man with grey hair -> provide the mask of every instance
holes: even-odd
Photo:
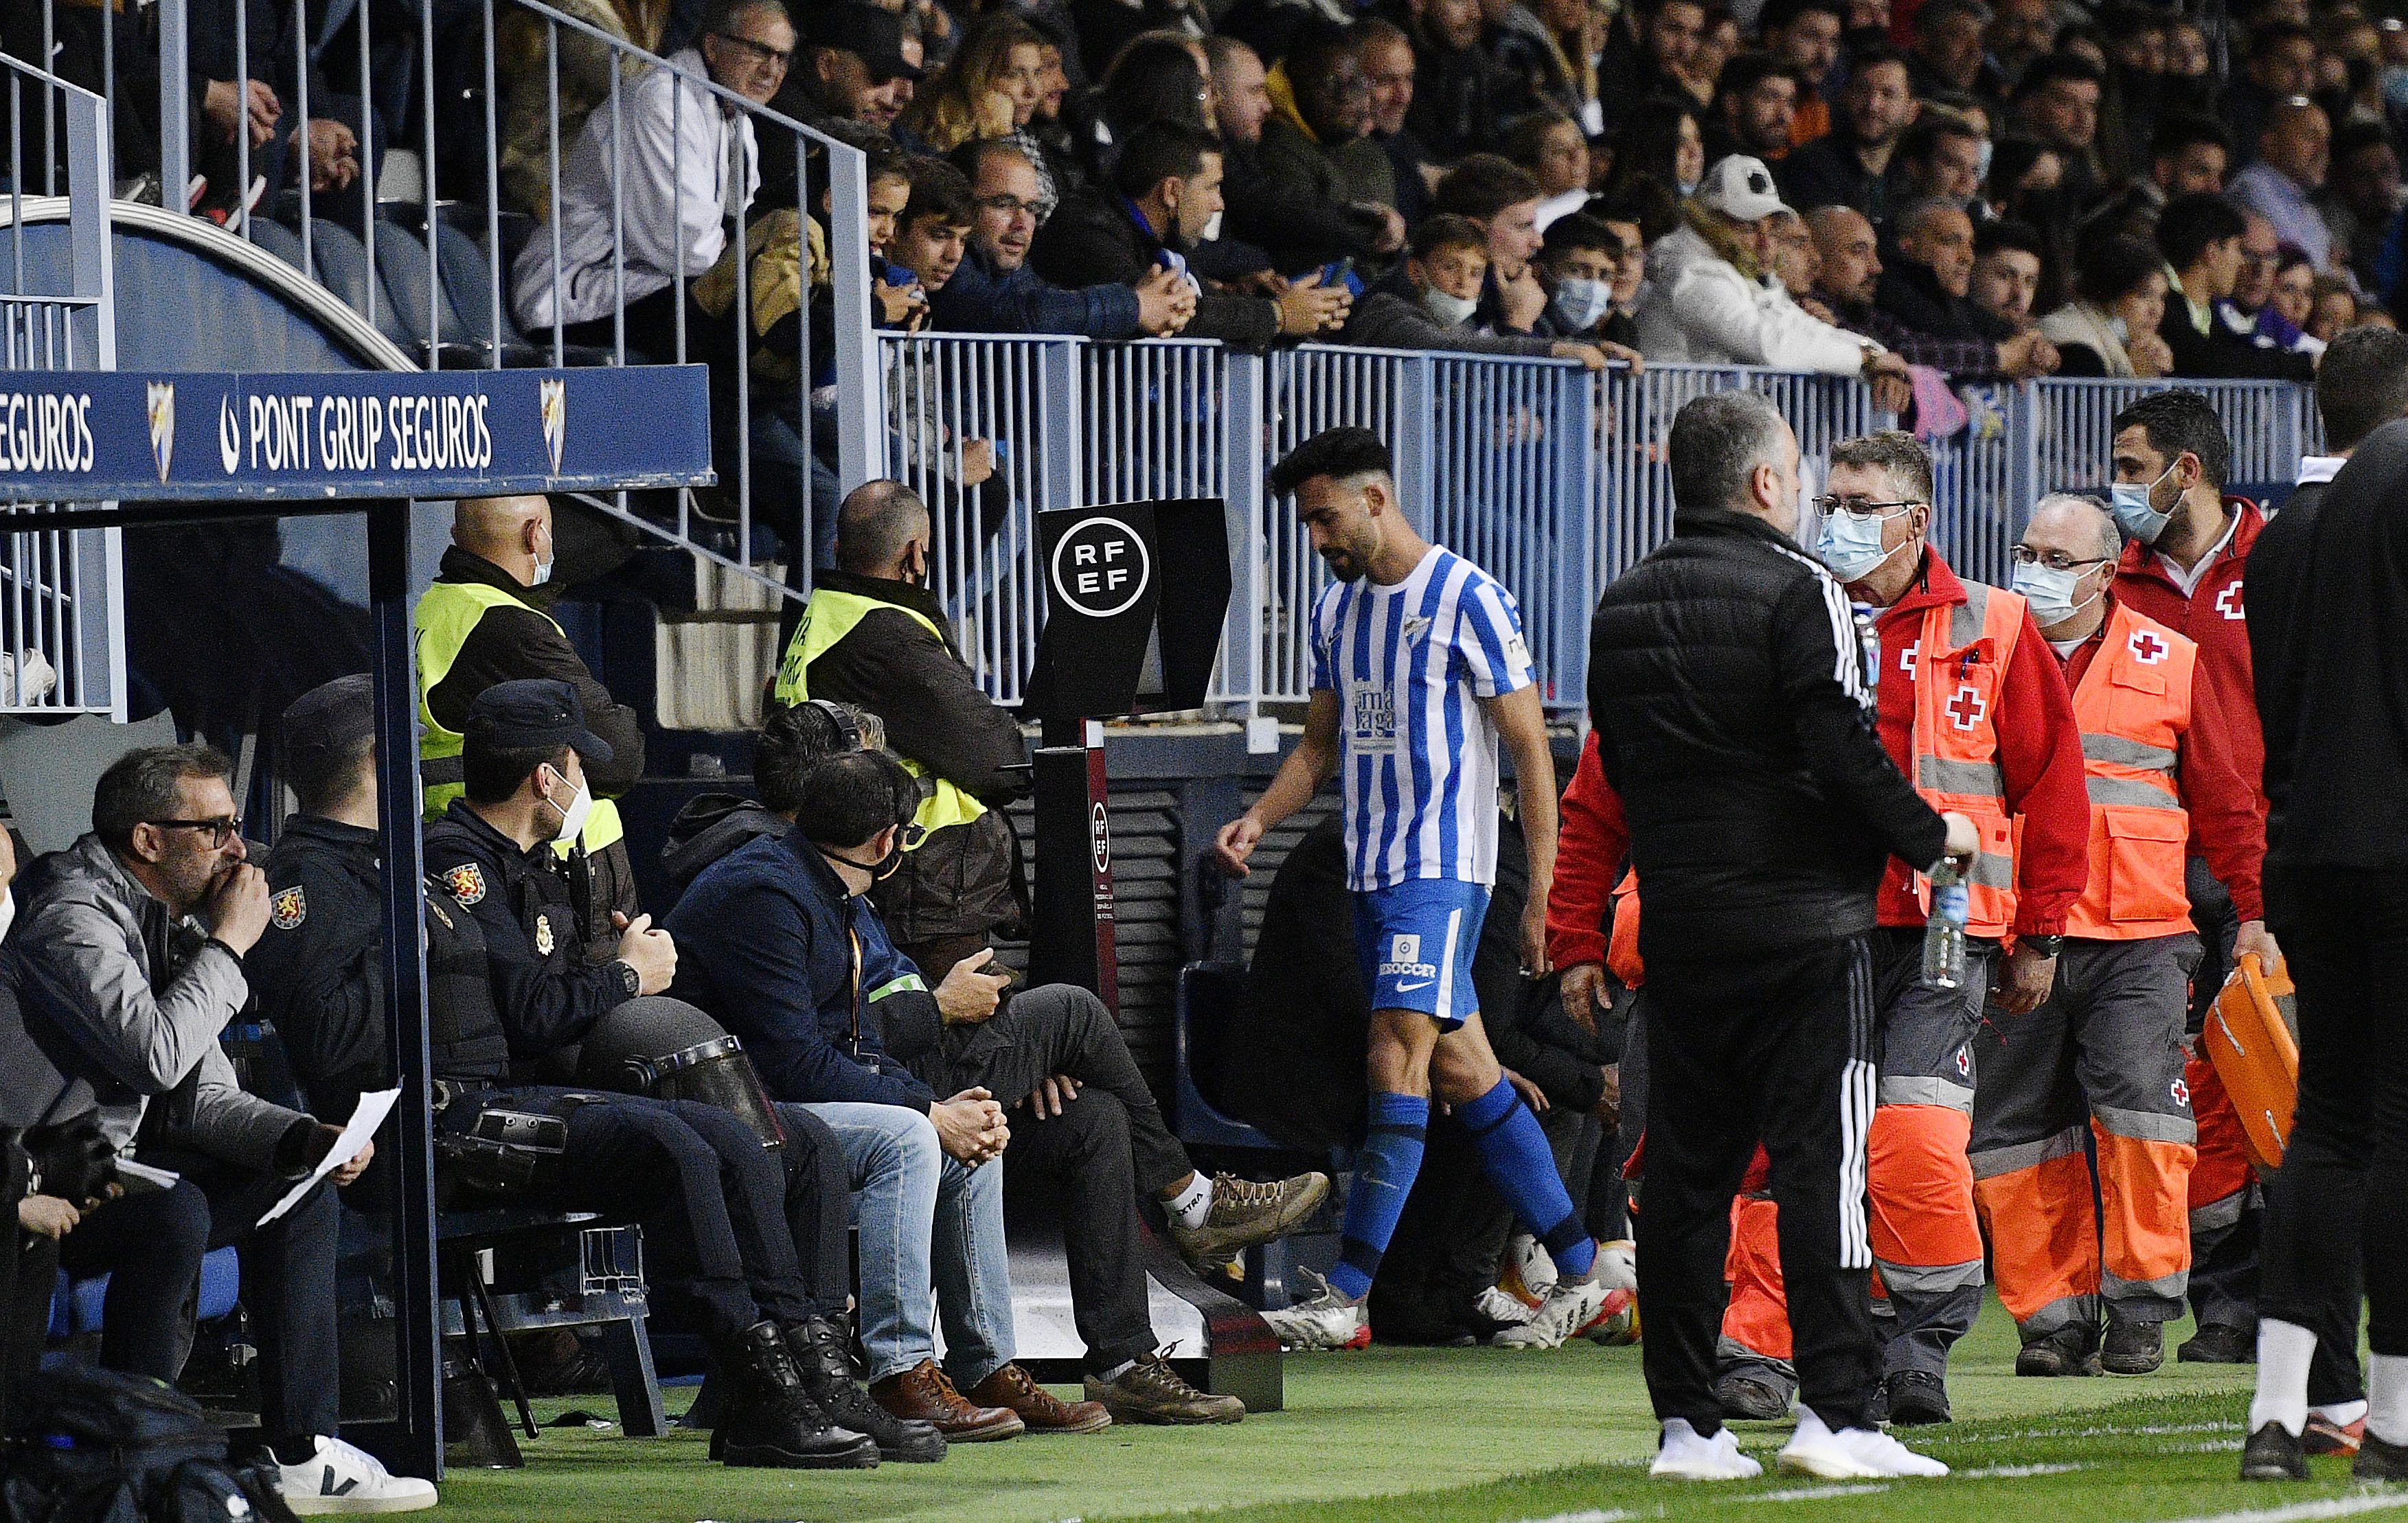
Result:
[[[1996,971],[1999,1003],[2011,1018],[2028,1014],[2049,993],[2066,916],[2086,883],[2088,824],[2081,737],[2058,665],[2019,594],[1958,578],[1928,536],[1933,513],[1931,457],[1911,434],[1885,432],[1842,441],[1832,449],[1817,553],[1875,630],[1877,732],[1891,759],[1933,808],[1963,812],[1981,828],[1982,848],[1969,875],[1969,975],[1956,990],[1929,989],[1919,977],[1930,885],[1895,858],[1882,878],[1871,941],[1880,1089],[1870,1130],[1872,1251],[1888,1295],[1878,1308],[1885,1332],[1884,1386],[1892,1424],[1950,1421],[1945,1375],[1950,1347],[1971,1329],[1980,1307],[1985,1258],[1969,1156],[1978,1031]],[[1757,1343],[1770,1319],[1748,1308],[1782,1299],[1778,1283],[1735,1288],[1718,1392],[1727,1416],[1775,1417],[1787,1409],[1790,1379]],[[1770,1248],[1736,1256],[1742,1264],[1770,1263]],[[1769,1231],[1763,1212],[1752,1214],[1740,1231]]]
[[[1738,390],[1697,398],[1683,407],[1670,433],[1675,535],[1607,590],[1593,623],[1588,699],[1602,773],[1628,826],[1593,846],[1609,861],[1629,852],[1646,904],[1641,930],[1650,1080],[1646,1217],[1639,1273],[1649,1295],[1645,1369],[1664,1436],[1654,1473],[1684,1479],[1740,1479],[1760,1473],[1728,1435],[1713,1386],[1730,1203],[1760,1138],[1768,1156],[1805,1406],[1782,1467],[1842,1480],[1946,1473],[1880,1431],[1870,1411],[1880,1362],[1866,1301],[1872,1249],[1865,1205],[1867,1127],[1874,1103],[1871,933],[1883,866],[1894,855],[1918,872],[1975,856],[1983,840],[1970,818],[1934,811],[1899,772],[1875,734],[1864,648],[1842,586],[1798,547],[1799,449],[1789,426],[1762,396]]]

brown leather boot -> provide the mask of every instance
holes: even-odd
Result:
[[[966,1394],[968,1401],[981,1405],[1007,1409],[1017,1414],[1032,1433],[1087,1433],[1111,1426],[1112,1417],[1101,1402],[1065,1402],[1045,1390],[1017,1363],[1007,1363]]]
[[[1015,1438],[1027,1427],[1018,1414],[1003,1407],[976,1405],[964,1398],[934,1360],[924,1360],[910,1370],[875,1382],[870,1388],[871,1395],[885,1411],[899,1418],[930,1424],[950,1443],[989,1442]]]
[[[1245,1410],[1239,1399],[1226,1395],[1211,1395],[1197,1390],[1174,1372],[1167,1358],[1159,1355],[1140,1362],[1111,1382],[1091,1374],[1085,1380],[1085,1396],[1104,1405],[1117,1422],[1176,1425],[1234,1423],[1242,1419]]]

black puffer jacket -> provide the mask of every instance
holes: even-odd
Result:
[[[1631,858],[1645,890],[1641,951],[1652,962],[1866,932],[1874,924],[1874,894],[1887,854],[1928,868],[1943,854],[1945,827],[1892,763],[1875,733],[1857,633],[1843,590],[1787,537],[1762,520],[1732,510],[1680,516],[1672,537],[1607,590],[1593,622],[1588,696],[1604,774],[1621,796],[1631,831]]]

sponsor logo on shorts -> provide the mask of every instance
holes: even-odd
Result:
[[[1401,934],[1393,935],[1389,959],[1379,965],[1378,974],[1383,978],[1399,980],[1396,987],[1399,992],[1410,992],[1428,986],[1436,980],[1440,971],[1434,964],[1422,961],[1421,939],[1419,934]],[[1419,982],[1401,982],[1414,978]]]

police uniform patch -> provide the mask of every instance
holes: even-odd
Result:
[[[461,864],[448,871],[443,877],[445,887],[464,907],[472,906],[482,900],[487,890],[479,863],[471,861]]]
[[[278,892],[271,901],[271,924],[278,929],[289,931],[298,928],[305,922],[307,916],[306,893],[303,886],[296,885]]]
[[[534,945],[539,956],[548,957],[553,952],[556,944],[549,916],[539,914],[536,917]]]

